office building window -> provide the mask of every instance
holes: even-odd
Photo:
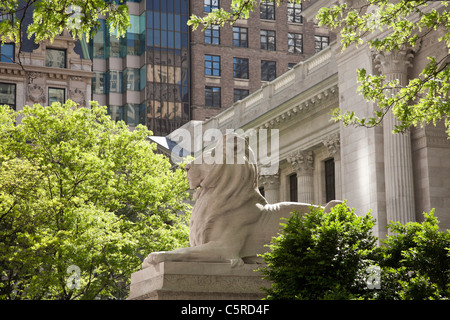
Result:
[[[124,110],[123,106],[112,105],[108,105],[110,106],[107,106],[107,114],[110,115],[111,119],[114,121],[119,121],[124,120]]]
[[[12,14],[8,13],[4,11],[0,10],[0,21],[7,20],[9,20],[11,22],[13,21],[13,17]]]
[[[16,84],[2,83],[0,83],[0,105],[7,105],[11,107],[14,111],[16,108]]]
[[[212,87],[209,86],[205,87],[205,106],[210,107],[215,107],[220,108],[221,106],[221,88],[219,87]]]
[[[335,164],[334,159],[329,159],[324,162],[325,168],[325,178],[326,198],[326,202],[328,202],[332,200],[335,200]]]
[[[302,36],[302,34],[296,33],[288,33],[288,52],[295,53],[303,53]]]
[[[248,46],[248,29],[243,27],[233,27],[233,46],[238,47],[243,47],[247,48]]]
[[[135,127],[141,124],[145,125],[145,104],[125,104],[123,112],[123,116],[125,116],[125,121],[127,125]],[[126,111],[126,116],[125,114]]]
[[[205,75],[210,76],[219,76],[221,75],[220,64],[220,56],[206,55],[205,56]]]
[[[127,29],[126,36],[126,54],[131,55],[140,55],[144,53],[145,49],[145,19],[146,15],[144,13],[139,16],[135,15],[130,15],[130,20],[131,26]]]
[[[245,79],[249,79],[249,63],[248,59],[244,58],[233,58],[233,77],[236,78]]]
[[[209,26],[204,32],[204,40],[206,44],[220,45],[220,30],[219,26]]]
[[[49,105],[50,105],[55,102],[58,102],[62,104],[65,102],[65,89],[63,88],[53,88],[49,87],[48,90],[48,99]]]
[[[260,37],[261,49],[272,51],[275,51],[276,49],[276,44],[275,31],[267,30],[260,30]]]
[[[315,51],[316,53],[329,46],[329,37],[325,36],[315,36]]]
[[[260,19],[273,20],[275,20],[275,6],[274,1],[272,1],[262,0],[260,4]]]
[[[66,68],[66,50],[60,49],[55,49],[47,48],[46,51],[46,65],[47,67]]]
[[[298,23],[302,23],[302,18],[301,14],[302,12],[302,8],[301,4],[289,3],[287,4],[288,22]]]
[[[105,57],[105,42],[106,38],[105,32],[106,28],[105,21],[104,19],[100,19],[98,20],[99,24],[99,28],[90,40],[88,46],[89,44],[89,53],[91,58],[99,58],[104,59]]]
[[[234,102],[238,101],[243,99],[249,95],[249,90],[243,89],[234,89]]]
[[[109,70],[106,74],[106,93],[114,92],[115,93],[121,93],[123,90],[123,75],[122,71],[114,70]]]
[[[264,81],[271,81],[275,79],[276,77],[276,62],[274,61],[261,61],[261,80]]]
[[[123,72],[123,83],[127,91],[128,90],[137,91],[141,90],[140,85],[140,69],[130,68],[126,68]]]
[[[219,9],[219,0],[204,0],[204,12],[208,13],[213,11]]]
[[[92,79],[92,93],[97,94],[105,94],[105,74],[104,72],[100,72],[94,71],[94,75]]]
[[[293,174],[289,176],[289,200],[293,202],[297,202],[298,200],[298,192],[297,179],[297,175],[295,174]]]
[[[15,59],[15,44],[13,43],[6,43],[0,45],[0,62],[13,63]]]
[[[289,70],[295,67],[296,63],[288,63],[288,70]]]

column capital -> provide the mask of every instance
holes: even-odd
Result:
[[[417,52],[419,48],[415,48],[408,46],[403,46],[397,50],[385,51],[377,51],[373,53],[374,60],[375,66],[382,74],[386,74],[399,73],[406,74],[408,69],[408,68],[412,66],[412,61],[416,52]]]
[[[298,175],[311,174],[314,168],[314,157],[313,153],[310,149],[309,151],[295,151],[289,154],[287,158],[287,160],[291,165],[294,171],[296,171]]]
[[[271,175],[260,175],[259,178],[259,185],[262,186],[266,190],[278,189],[280,185],[280,178],[278,172],[277,174]]]
[[[339,133],[335,133],[326,137],[323,142],[324,146],[327,147],[329,156],[334,158],[339,157],[340,143],[340,135]]]

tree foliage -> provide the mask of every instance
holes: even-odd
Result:
[[[89,35],[93,36],[100,27],[99,16],[106,16],[106,23],[110,26],[110,30],[116,30],[118,36],[123,36],[130,25],[129,10],[124,0],[67,0],[63,1],[53,0],[2,0],[0,3],[0,15],[3,17],[0,20],[0,39],[3,43],[10,40],[18,45],[20,53],[24,37],[30,38],[33,36],[36,43],[46,39],[52,42],[57,35],[61,34],[64,29],[68,30],[74,38],[89,40],[89,37],[84,37],[84,35]],[[26,15],[30,15],[32,11],[32,22],[27,27],[24,23]],[[22,34],[25,29],[27,34]]]
[[[5,105],[0,108],[0,297],[6,299],[66,299],[121,298],[127,297],[130,274],[140,268],[142,258],[153,251],[168,250],[188,245],[188,228],[189,208],[184,202],[187,197],[188,187],[183,169],[172,170],[167,158],[155,153],[155,145],[149,142],[150,132],[142,125],[131,132],[123,122],[114,122],[106,113],[106,108],[93,103],[91,108],[77,108],[76,104],[69,100],[62,106],[57,102],[48,107],[37,105],[15,112]]]
[[[269,250],[263,257],[268,266],[260,269],[267,280],[272,281],[272,285],[267,291],[267,299],[334,300],[362,299],[377,300],[434,300],[450,298],[450,229],[445,232],[439,230],[439,223],[433,212],[426,214],[423,222],[411,222],[405,225],[391,222],[388,227],[392,233],[385,239],[378,239],[370,233],[376,222],[369,213],[364,216],[358,216],[344,204],[335,207],[329,214],[320,209],[313,209],[310,214],[302,215],[294,212],[284,225],[281,234],[272,240]]]
[[[391,235],[383,241],[379,258],[379,264],[381,268],[382,290],[373,292],[373,298],[380,299],[411,300],[450,299],[450,229],[445,232],[439,230],[439,222],[433,211],[428,214],[424,214],[424,222],[411,222],[404,225],[397,222],[389,225]]]
[[[435,124],[440,121],[444,121],[450,137],[450,103],[448,93],[450,90],[450,14],[447,1],[405,1],[369,0],[366,4],[360,7],[349,7],[346,3],[328,8],[322,8],[317,16],[319,24],[327,26],[339,31],[343,50],[352,45],[360,46],[366,41],[369,47],[375,51],[383,51],[404,50],[410,47],[419,47],[421,39],[433,33],[437,33],[439,43],[447,49],[443,56],[430,56],[428,62],[418,76],[409,80],[406,85],[401,85],[398,80],[387,81],[383,75],[370,74],[366,69],[358,69],[359,90],[367,101],[376,101],[378,108],[372,117],[360,118],[351,111],[344,114],[338,109],[334,111],[334,120],[342,120],[344,124],[371,127],[381,124],[384,117],[388,112],[392,112],[398,121],[394,133],[404,132],[412,126],[421,126],[425,124]]]

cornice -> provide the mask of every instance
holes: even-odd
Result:
[[[5,63],[0,63],[0,75],[11,75],[11,74],[15,75],[26,76],[26,74],[38,74],[47,75],[48,78],[59,79],[66,80],[71,77],[78,77],[91,80],[93,73],[92,71],[81,70],[77,70],[64,68],[54,68],[41,66],[37,66],[23,65],[23,69],[19,64]]]
[[[258,129],[266,129],[275,128],[292,119],[306,116],[309,113],[321,110],[324,107],[329,106],[326,102],[330,101],[334,98],[338,98],[339,89],[337,83],[333,83],[326,87],[319,90],[313,90],[316,92],[309,92],[309,94],[300,95],[294,98],[282,105],[272,112],[262,116],[247,124],[243,127],[250,127]]]

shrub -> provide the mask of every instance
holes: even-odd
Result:
[[[424,213],[424,222],[411,222],[404,225],[397,222],[389,225],[391,233],[382,243],[380,250],[379,263],[382,269],[381,277],[382,289],[374,295],[375,299],[419,300],[438,299],[450,299],[450,231],[444,232],[439,230],[439,221],[434,215],[434,210],[428,214]]]
[[[424,222],[411,222],[404,225],[393,222],[387,226],[391,232],[386,239],[380,240],[381,246],[377,246],[378,239],[370,234],[375,222],[369,213],[364,216],[357,216],[344,204],[334,207],[329,214],[320,209],[312,209],[310,214],[302,215],[295,212],[287,219],[281,234],[272,240],[269,251],[262,256],[268,265],[260,269],[265,278],[272,282],[272,286],[266,290],[268,300],[283,299],[318,300],[355,299],[392,300],[433,300],[450,298],[450,231],[439,231],[439,222],[434,215],[434,211],[428,214],[424,213]]]
[[[262,275],[273,283],[267,291],[267,299],[299,299],[304,300],[315,299],[352,299],[364,293],[366,286],[362,270],[366,270],[372,263],[372,259],[376,250],[376,238],[370,234],[375,222],[370,214],[363,216],[358,216],[344,204],[333,208],[330,213],[326,213],[321,209],[312,208],[310,213],[305,215],[294,212],[284,225],[282,233],[271,242],[269,251],[263,255],[268,266],[261,268]]]

